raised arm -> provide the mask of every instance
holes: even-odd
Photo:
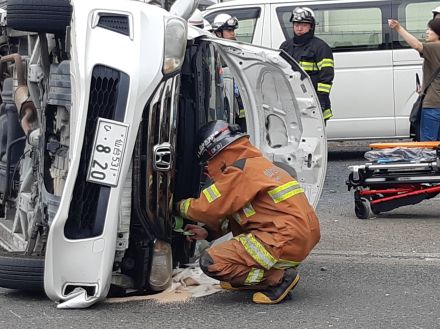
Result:
[[[398,33],[410,46],[412,48],[416,50],[420,53],[422,53],[423,49],[423,44],[415,37],[403,28],[397,20],[389,19],[388,22],[389,27]]]

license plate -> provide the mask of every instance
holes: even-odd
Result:
[[[98,121],[89,167],[87,178],[87,181],[109,186],[117,186],[121,169],[125,149],[128,130],[128,125],[107,119],[99,118]]]

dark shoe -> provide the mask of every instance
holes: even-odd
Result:
[[[284,300],[291,290],[293,290],[299,281],[300,277],[295,269],[287,269],[284,273],[281,283],[276,286],[272,287],[265,291],[258,292],[253,295],[253,302],[260,304],[276,304]]]

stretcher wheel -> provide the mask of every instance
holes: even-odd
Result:
[[[360,219],[369,219],[373,213],[370,202],[368,199],[362,197],[357,200],[355,200],[355,212],[356,216]]]

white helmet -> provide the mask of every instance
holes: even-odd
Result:
[[[434,19],[436,15],[440,13],[440,6],[437,7],[432,10],[433,16]]]
[[[315,24],[315,16],[313,10],[307,7],[296,7],[292,12],[290,20],[290,22],[294,23],[295,22],[299,22],[310,23],[313,27]]]
[[[195,10],[191,17],[188,19],[188,23],[194,26],[199,28],[203,28],[204,26],[204,20],[201,12],[199,9],[195,9]]]
[[[227,14],[220,14],[215,17],[215,18],[212,24],[212,29],[213,27],[214,32],[220,32],[224,30],[225,29],[234,29],[234,30],[238,28],[238,21],[236,17],[232,17],[231,15]]]
[[[203,19],[204,25],[203,29],[208,32],[213,32],[213,28],[209,22],[210,21],[208,21],[205,19]]]

